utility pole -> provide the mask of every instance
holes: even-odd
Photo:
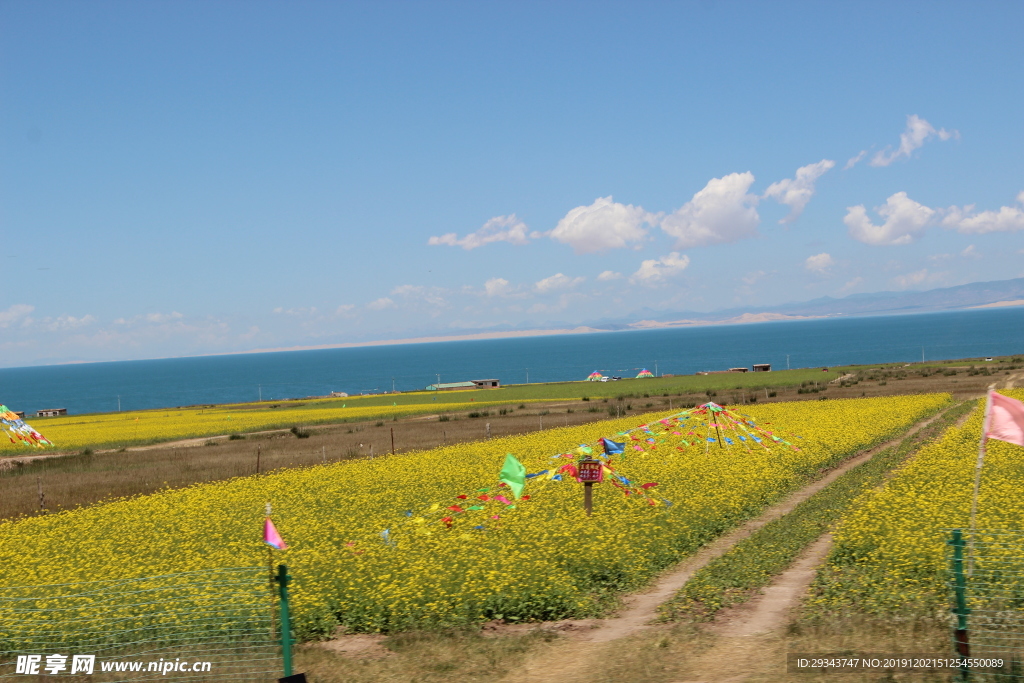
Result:
[[[392,377],[392,392],[394,395],[395,391],[395,379],[396,378]]]
[[[790,370],[790,356],[788,353],[786,357],[787,359],[787,370]]]
[[[922,346],[922,363],[926,362],[925,361],[925,348],[926,347]]]
[[[258,385],[259,395],[259,402],[262,402],[262,390],[261,385]]]
[[[529,384],[529,371],[527,367],[526,370],[526,383]]]
[[[659,362],[655,361],[655,369],[656,367],[655,373],[655,377],[657,377],[659,376],[658,367],[658,363]]]
[[[118,394],[117,398],[118,404],[118,412],[121,412],[121,404],[120,397]]]

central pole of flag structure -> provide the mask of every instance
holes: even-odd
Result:
[[[288,587],[292,577],[287,573],[287,568],[286,564],[280,564],[275,579],[278,584],[280,600],[281,637],[284,675],[287,679],[293,672],[292,659],[292,645],[289,608]]]

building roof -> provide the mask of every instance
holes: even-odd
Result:
[[[475,383],[471,381],[466,382],[446,383],[434,384],[428,385],[427,390],[438,390],[458,388],[474,388],[476,387]]]

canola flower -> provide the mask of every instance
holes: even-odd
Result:
[[[818,573],[810,605],[826,610],[855,608],[879,615],[910,608],[945,612],[949,565],[947,541],[949,528],[968,528],[975,468],[984,412],[982,403],[962,426],[950,428],[939,440],[922,448],[884,487],[864,493],[853,502],[833,533],[834,545],[823,569]],[[981,530],[1024,529],[1024,504],[1020,495],[1024,487],[1024,448],[1003,441],[988,440],[979,498],[977,528]],[[1000,392],[1017,399],[1024,399],[1024,390]],[[992,545],[996,538],[982,535],[980,542]],[[1024,566],[1017,566],[1017,581],[1024,579]],[[1024,555],[1017,547],[1010,554]],[[1010,572],[1001,579],[1009,582]]]
[[[217,406],[210,408],[171,409],[42,418],[37,421],[48,439],[47,443],[63,450],[99,446],[119,446],[124,444],[201,437],[304,425],[322,424],[348,420],[381,418],[388,419],[447,410],[479,410],[509,405],[509,402],[471,401],[467,399],[460,401],[448,401],[440,404],[428,402],[393,406],[360,406],[357,399],[350,406],[348,400],[321,401],[308,406],[290,407],[288,402],[270,405],[285,407],[278,409],[262,404]],[[0,456],[19,454],[28,450],[21,442],[11,439],[0,443]]]
[[[581,511],[582,487],[571,480],[530,481],[521,500],[509,500],[507,488],[496,488],[498,472],[507,453],[514,453],[531,474],[550,467],[551,457],[637,426],[636,417],[401,454],[385,458],[310,467],[207,484],[0,524],[0,559],[8,585],[64,584],[266,563],[267,548],[260,541],[265,501],[272,501],[274,522],[291,549],[274,553],[293,573],[294,625],[301,638],[328,633],[337,625],[364,632],[477,623],[491,619],[527,620],[581,617],[600,613],[610,594],[642,585],[654,575],[844,457],[893,436],[950,401],[948,394],[752,406],[742,408],[762,427],[799,444],[799,451],[768,442],[768,448],[723,447],[661,430],[627,450],[615,470],[636,482],[657,483],[657,498],[643,499],[607,484],[596,485],[594,515],[588,519]],[[45,616],[13,622],[0,613],[0,639],[30,639],[34,629],[45,629]],[[652,424],[667,413],[642,416]]]

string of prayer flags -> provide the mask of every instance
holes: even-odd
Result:
[[[53,445],[50,441],[25,422],[18,414],[12,411],[5,405],[0,404],[0,427],[12,443],[21,443],[28,446],[41,448]]]

